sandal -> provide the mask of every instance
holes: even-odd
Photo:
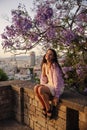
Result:
[[[52,108],[50,106],[50,108],[47,112],[47,118],[50,119],[52,118]]]
[[[46,109],[47,108],[43,108],[42,111],[44,112],[42,112],[45,117],[47,116]]]

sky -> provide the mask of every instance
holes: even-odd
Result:
[[[3,33],[6,26],[10,24],[9,20],[8,22],[8,17],[11,21],[11,10],[13,9],[17,9],[17,8],[19,4],[20,3],[24,4],[26,7],[27,11],[28,11],[30,16],[33,16],[33,13],[30,8],[32,8],[33,2],[33,0],[0,0],[0,34],[2,34]],[[7,53],[4,53],[4,51],[2,48],[1,41],[2,40],[0,36],[0,57],[7,57],[13,55],[10,53],[5,52]]]

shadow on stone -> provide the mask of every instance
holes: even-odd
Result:
[[[52,108],[52,119],[53,119],[57,120],[58,118],[58,105],[56,106],[53,105]]]
[[[0,130],[32,130],[29,126],[21,124],[16,121],[12,119],[4,119],[6,120],[1,120],[0,123]]]

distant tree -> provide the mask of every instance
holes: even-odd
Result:
[[[4,69],[0,69],[0,81],[7,81],[8,80],[8,76],[7,75],[3,70]]]

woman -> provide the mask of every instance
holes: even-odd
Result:
[[[61,94],[63,93],[64,87],[63,73],[61,68],[58,62],[57,57],[56,51],[53,49],[48,49],[46,53],[43,58],[41,66],[41,71],[42,69],[41,75],[40,84],[36,85],[34,88],[34,92],[35,92],[43,107],[43,109],[45,113],[46,116],[47,114],[47,117],[51,117],[52,111],[51,112],[51,107],[49,103],[50,96],[51,97],[53,97],[53,102],[56,106],[58,102]]]

